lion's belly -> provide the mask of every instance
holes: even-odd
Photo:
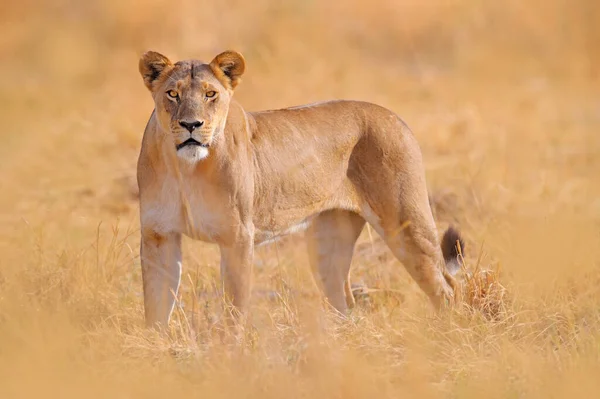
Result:
[[[275,230],[271,230],[265,229],[255,228],[255,240],[254,238],[255,245],[259,245],[264,244],[275,241],[287,235],[304,231],[310,224],[312,218],[308,218],[298,223],[293,224],[283,229]]]
[[[358,202],[354,198],[346,189],[340,188],[336,194],[322,200],[299,207],[279,209],[275,206],[269,209],[265,212],[257,212],[254,219],[255,233],[255,244],[261,244],[276,240],[287,235],[303,231],[309,227],[314,217],[325,211],[336,209],[340,209],[359,212]]]

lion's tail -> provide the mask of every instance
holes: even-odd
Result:
[[[450,226],[445,232],[441,241],[441,248],[447,271],[451,275],[456,274],[460,269],[462,265],[462,256],[464,255],[465,245],[463,240],[459,232],[454,227]]]

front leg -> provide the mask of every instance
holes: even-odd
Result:
[[[182,256],[181,251],[181,233],[159,234],[151,230],[142,229],[141,257],[146,327],[166,328],[174,305],[180,281]]]
[[[240,234],[233,243],[225,245],[220,245],[221,259],[221,274],[226,302],[233,305],[233,315],[236,319],[245,315],[251,295],[251,287],[254,244],[252,234]]]

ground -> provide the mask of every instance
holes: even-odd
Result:
[[[3,6],[0,45],[0,119],[2,123],[0,154],[0,397],[9,398],[47,395],[59,397],[281,397],[350,398],[415,396],[420,397],[596,397],[600,390],[600,135],[600,7],[594,0],[481,3],[464,0],[420,2],[371,1],[317,2],[259,0],[250,4],[234,0],[211,2],[149,0],[142,6],[133,1],[25,1]],[[185,239],[184,280],[169,340],[143,330],[135,163],[152,102],[137,71],[138,56],[151,48],[175,58],[209,59],[228,47],[243,53],[249,66],[235,97],[249,110],[276,108],[335,98],[369,100],[393,109],[409,124],[421,145],[433,205],[440,230],[452,223],[460,228],[467,240],[466,269],[474,276],[466,283],[465,306],[436,316],[424,295],[374,233],[365,228],[356,250],[351,279],[373,290],[345,321],[323,312],[311,278],[301,235],[257,250],[251,325],[241,346],[220,342],[217,248]]]

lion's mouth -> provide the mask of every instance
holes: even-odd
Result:
[[[199,146],[207,148],[210,146],[207,144],[200,143],[200,142],[192,138],[190,138],[185,141],[177,145],[176,146],[176,150],[179,150],[185,147],[190,146]]]

